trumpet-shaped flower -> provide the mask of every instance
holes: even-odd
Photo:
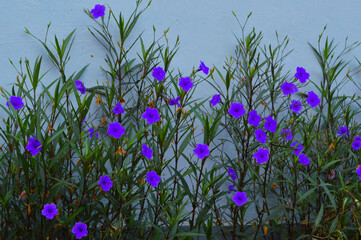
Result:
[[[231,176],[231,177],[233,180],[234,182],[237,178],[237,176],[235,170],[233,168],[229,168],[228,171],[229,174],[226,176]]]
[[[265,118],[266,122],[264,125],[264,128],[269,131],[272,132],[276,132],[277,125],[277,121],[272,119],[272,118],[273,117],[269,116]]]
[[[76,238],[77,239],[81,239],[83,237],[87,236],[88,232],[87,230],[87,226],[86,224],[81,222],[77,222],[73,228],[72,229],[72,233],[74,233]]]
[[[339,129],[340,130],[336,133],[338,134],[342,137],[346,137],[350,135],[350,133],[348,131],[348,127],[346,126],[340,126]]]
[[[261,129],[257,129],[255,132],[255,134],[256,140],[262,143],[266,143],[267,137],[266,133]]]
[[[210,154],[210,152],[207,144],[197,144],[196,148],[193,151],[195,155],[197,155],[198,158],[203,159]]]
[[[257,161],[258,164],[262,164],[263,162],[267,162],[269,159],[269,150],[260,148],[257,152],[255,152],[253,156]]]
[[[83,95],[84,93],[85,95],[86,89],[83,84],[80,80],[77,80],[74,82],[76,86],[76,90],[80,91]]]
[[[148,107],[144,113],[142,114],[142,118],[146,119],[147,123],[150,124],[154,124],[152,123],[156,122],[160,120],[160,117],[158,109],[154,108],[152,108]]]
[[[121,103],[118,102],[116,106],[113,108],[113,112],[117,115],[118,115],[124,112],[124,108],[122,107]]]
[[[180,78],[179,81],[179,86],[185,91],[189,91],[194,85],[190,78],[188,77],[184,77],[186,78]]]
[[[215,94],[217,95],[213,95],[212,99],[210,101],[211,105],[213,106],[217,105],[220,101],[220,94]]]
[[[307,165],[310,163],[310,159],[303,153],[302,153],[298,155],[299,159],[299,162],[306,166]]]
[[[293,155],[294,154],[297,156],[299,156],[302,151],[303,151],[304,147],[303,145],[297,142],[294,142],[293,144],[292,142],[290,146],[293,147],[295,147],[295,150],[292,150],[291,154]]]
[[[14,96],[10,96],[9,100],[11,105],[13,106],[15,110],[17,110],[23,107],[24,105],[24,104],[21,97]],[[9,102],[6,102],[6,104],[9,108]]]
[[[143,144],[142,147],[143,149],[142,153],[147,159],[151,159],[153,154],[153,152],[151,148],[147,148],[149,147],[145,144]]]
[[[308,97],[306,101],[309,103],[312,108],[317,106],[318,104],[319,106],[320,101],[319,97],[312,91],[308,92]]]
[[[291,131],[286,129],[283,129],[280,133],[281,136],[285,136],[286,137],[282,137],[283,141],[288,141],[292,140],[292,138]]]
[[[147,172],[147,176],[146,180],[150,183],[152,187],[157,187],[159,182],[160,182],[161,179],[159,175],[157,175],[157,174],[153,169],[151,172]]]
[[[356,172],[359,176],[359,177],[361,181],[361,165],[358,165],[357,169],[356,167]]]
[[[152,76],[159,81],[160,81],[164,80],[166,72],[165,74],[165,72],[162,67],[157,67],[153,68]]]
[[[239,103],[235,102],[237,103],[232,103],[230,108],[228,110],[229,114],[235,118],[237,119],[241,117],[245,114],[245,110],[242,103]]]
[[[247,196],[245,192],[236,192],[232,199],[235,203],[237,206],[241,206],[247,202],[248,201]]]
[[[94,8],[94,9],[91,10],[92,16],[93,14],[94,19],[97,19],[99,17],[103,17],[105,14],[105,7],[104,5],[96,4]]]
[[[290,109],[294,112],[298,114],[300,114],[300,112],[302,109],[302,103],[301,101],[293,100],[292,101],[292,102],[290,106]]]
[[[204,72],[204,74],[208,75],[209,69],[204,63],[203,61],[200,61],[201,63],[198,70],[199,72],[200,70]]]
[[[280,87],[283,91],[283,95],[287,95],[291,94],[299,92],[298,91],[298,89],[295,84],[286,82],[284,82]]]
[[[42,149],[40,141],[39,141],[32,137],[30,137],[29,140],[29,142],[27,146],[26,145],[26,149],[30,151],[30,153],[34,156],[38,154]],[[35,138],[35,135],[34,136]]]
[[[250,111],[249,114],[248,123],[253,126],[256,127],[258,127],[261,120],[261,116],[258,115],[256,110],[252,110],[254,111]]]
[[[91,128],[90,127],[89,132],[92,133],[88,136],[91,138],[92,138],[94,134],[94,130],[95,129]],[[98,133],[96,133],[96,138],[98,138]]]
[[[109,123],[108,129],[107,131],[108,135],[113,136],[115,138],[120,138],[125,132],[125,128],[121,126],[122,125],[118,122],[113,122],[115,123]]]
[[[299,79],[301,83],[306,83],[306,80],[309,79],[310,74],[306,72],[306,70],[305,69],[301,67],[297,67],[297,71],[295,75],[294,74],[295,78]]]
[[[99,180],[98,184],[102,189],[104,191],[108,191],[112,188],[113,184],[113,182],[110,178],[109,176],[105,175],[106,176],[101,176]]]
[[[58,211],[55,204],[53,203],[49,203],[51,204],[45,204],[43,209],[42,211],[42,215],[46,217],[48,219],[53,219],[58,213]]]
[[[179,101],[181,97],[180,95],[179,97],[171,99],[169,103],[170,106],[177,105],[181,108],[182,108],[182,107],[179,102]]]

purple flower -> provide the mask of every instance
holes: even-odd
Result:
[[[291,131],[286,129],[284,129],[279,133],[281,134],[279,135],[286,136],[286,138],[282,137],[283,141],[288,141],[292,140],[292,138]]]
[[[53,219],[58,213],[58,211],[55,204],[53,203],[49,203],[51,204],[45,204],[43,209],[42,211],[42,215],[46,217],[48,219]]]
[[[272,132],[276,132],[277,125],[277,121],[272,119],[272,118],[273,117],[269,116],[265,118],[266,122],[264,125],[264,128],[269,131]]]
[[[229,114],[235,118],[237,119],[241,117],[245,114],[245,110],[242,103],[239,103],[235,102],[237,103],[232,103],[230,108],[228,110]]]
[[[255,132],[255,134],[256,140],[262,143],[266,143],[267,137],[265,132],[261,129],[257,129]]]
[[[300,112],[302,109],[302,103],[301,101],[293,100],[292,101],[292,102],[290,106],[290,109],[294,112],[298,114],[300,114]]]
[[[200,71],[200,70],[204,72],[204,74],[208,75],[209,69],[209,68],[205,66],[204,62],[200,61],[201,64],[200,65],[198,71]]]
[[[22,103],[22,98],[20,97],[14,96],[10,96],[9,100],[11,105],[13,106],[15,110],[17,110],[23,107],[24,105],[23,101]],[[9,108],[9,102],[6,102],[6,104]]]
[[[151,172],[147,172],[147,176],[146,180],[150,183],[152,187],[157,187],[157,186],[161,179],[153,169]]]
[[[96,4],[94,8],[94,9],[91,10],[92,16],[93,14],[94,19],[97,19],[99,17],[103,17],[105,13],[105,7],[104,5]]]
[[[232,199],[235,203],[237,206],[241,206],[246,203],[248,199],[247,200],[247,196],[245,192],[236,192]]]
[[[153,68],[152,76],[158,80],[159,81],[160,81],[164,80],[166,72],[165,74],[165,72],[162,67],[155,67],[157,68]]]
[[[357,169],[356,167],[356,172],[359,176],[359,177],[361,181],[361,165],[358,165]]]
[[[296,149],[294,150],[292,150],[291,154],[294,155],[292,154],[296,154],[296,156],[300,156],[298,155],[303,151],[304,147],[304,146],[297,142],[293,142],[295,143],[291,143],[291,145],[289,146],[294,147],[295,145]]]
[[[310,163],[310,159],[308,158],[307,157],[304,153],[301,153],[299,156],[299,162],[306,166],[307,165]]]
[[[30,153],[34,156],[38,154],[42,149],[40,141],[39,141],[32,137],[30,137],[28,141],[29,141],[28,146],[27,144],[26,149],[30,151]]]
[[[203,159],[210,154],[210,152],[207,144],[197,144],[196,148],[193,151],[195,155],[197,155],[198,158]]]
[[[350,132],[349,134],[347,126],[343,126],[341,127],[340,125],[339,130],[337,133],[338,134],[342,137],[346,137],[350,135]]]
[[[300,80],[300,82],[304,84],[309,77],[310,76],[309,73],[306,72],[304,68],[300,67],[297,67],[297,71],[295,75],[294,74],[295,78],[296,78]]]
[[[355,136],[354,139],[354,141],[361,141],[361,137],[359,136]]]
[[[78,222],[74,224],[76,225],[72,228],[72,233],[74,233],[76,238],[77,239],[81,239],[83,237],[87,236],[88,232],[87,230],[87,226],[86,224],[81,222]]]
[[[155,108],[151,108],[149,107],[145,110],[147,111],[142,114],[142,116],[145,120],[146,119],[148,124],[151,124],[160,120],[160,118],[159,111]]]
[[[82,122],[82,123],[86,122],[86,116],[83,121]]]
[[[231,177],[233,180],[234,182],[237,178],[237,176],[235,170],[233,168],[229,168],[228,170],[229,174],[226,176],[231,176]]]
[[[213,95],[212,99],[210,101],[211,105],[213,106],[217,105],[220,101],[220,94],[215,94],[217,95]]]
[[[229,191],[228,194],[229,194],[233,191],[237,192],[236,191],[234,188],[235,184],[231,184],[233,185],[229,185],[228,190]]]
[[[251,111],[249,112],[249,116],[248,123],[253,126],[256,127],[258,127],[261,120],[261,116],[258,115],[256,110]]]
[[[109,176],[105,175],[106,176],[101,176],[98,183],[102,189],[104,191],[108,191],[112,188],[113,184],[113,182],[110,178]]]
[[[257,161],[258,164],[262,164],[263,162],[267,162],[269,159],[269,150],[260,148],[257,152],[255,152],[253,156]]]
[[[143,150],[142,153],[147,159],[151,159],[153,154],[153,152],[150,147],[149,149],[148,146],[145,144],[142,145]]]
[[[89,137],[92,138],[94,134],[94,129],[92,128],[90,128],[89,131],[91,133]],[[98,133],[96,133],[96,138],[98,138]]]
[[[361,147],[361,141],[359,140],[355,141],[352,143],[352,145],[353,149],[356,150],[360,149]]]
[[[77,80],[74,82],[76,86],[76,90],[80,91],[83,95],[84,93],[85,95],[86,89],[83,84],[80,80]]]
[[[298,91],[298,89],[295,84],[286,82],[285,82],[279,87],[283,90],[283,94],[285,95],[294,94],[292,93],[297,93]]]
[[[115,138],[120,138],[125,132],[125,128],[121,126],[122,125],[118,122],[113,122],[115,123],[109,123],[107,132],[108,134],[109,135],[114,137]]]
[[[186,78],[180,78],[179,81],[179,86],[185,91],[189,91],[194,85],[189,77],[184,77]]]
[[[182,107],[179,102],[179,101],[181,97],[180,95],[179,97],[171,99],[169,103],[169,105],[173,106],[174,105],[178,105],[181,109]]]
[[[124,108],[120,105],[122,104],[118,102],[116,106],[113,108],[113,112],[117,115],[118,115],[124,112]]]
[[[313,91],[309,91],[311,92],[308,92],[308,97],[306,101],[310,104],[311,107],[315,107],[320,103],[320,99],[319,99],[318,95],[316,95]]]

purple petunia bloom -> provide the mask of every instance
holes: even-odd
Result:
[[[266,143],[267,137],[266,133],[261,129],[257,129],[255,132],[255,134],[256,140],[262,143]]]
[[[236,192],[232,199],[235,203],[237,206],[241,206],[247,202],[248,201],[247,196],[245,192]]]
[[[102,189],[104,191],[108,191],[112,188],[113,184],[113,182],[110,178],[109,176],[105,175],[106,176],[101,176],[99,180],[98,184]]]
[[[258,115],[256,110],[252,110],[254,111],[250,111],[249,114],[248,123],[253,126],[256,127],[258,127],[261,120],[261,116]]]
[[[196,148],[193,151],[195,155],[197,155],[198,158],[203,159],[210,154],[210,152],[207,144],[197,144]]]
[[[269,131],[272,132],[276,132],[277,125],[277,121],[272,119],[272,118],[273,117],[269,116],[265,118],[266,122],[264,125],[264,128]]]
[[[283,90],[283,94],[285,95],[294,94],[292,93],[297,93],[298,91],[298,89],[295,84],[286,82],[285,82],[279,87]]]
[[[237,103],[232,103],[230,108],[228,110],[229,114],[235,118],[237,119],[241,117],[245,114],[245,110],[242,103],[239,103],[235,102]]]
[[[260,148],[257,152],[255,152],[253,156],[257,161],[258,164],[262,164],[263,162],[267,162],[269,159],[269,150]]]
[[[153,68],[152,76],[159,81],[160,81],[164,80],[166,72],[165,74],[165,72],[162,67],[155,67],[157,68]]]
[[[280,133],[280,135],[284,136],[287,138],[282,137],[283,141],[288,141],[292,140],[292,138],[291,131],[286,129],[283,129]]]
[[[296,78],[300,80],[300,82],[304,84],[305,82],[306,84],[306,80],[309,78],[310,74],[306,72],[304,68],[300,67],[297,67],[297,71],[295,75],[294,74],[295,78]]]
[[[303,151],[304,147],[303,145],[297,142],[294,142],[293,144],[292,142],[290,146],[293,147],[295,146],[296,149],[294,151],[293,149],[291,153],[292,155],[295,154],[297,156],[299,156],[302,151]]]
[[[43,209],[42,211],[42,215],[46,217],[48,219],[53,219],[58,213],[58,211],[55,204],[53,203],[49,203],[51,204],[45,204]]]
[[[302,103],[301,101],[293,100],[292,101],[292,102],[290,106],[289,106],[292,111],[298,114],[300,114],[300,112],[302,109]]]
[[[99,17],[103,17],[105,14],[105,7],[104,5],[96,4],[94,8],[94,9],[91,10],[92,16],[93,14],[94,19],[97,19]]]
[[[340,130],[336,133],[338,134],[342,137],[346,137],[350,135],[350,132],[349,134],[347,126],[340,126],[339,129]]]
[[[361,181],[361,165],[358,165],[357,169],[356,167],[356,172],[359,176],[359,177]]]
[[[361,148],[361,140],[357,140],[352,143],[352,148],[355,150],[357,150]]]
[[[354,139],[354,141],[359,141],[360,140],[361,142],[361,137],[359,136],[355,136]]]
[[[185,91],[189,91],[194,85],[189,77],[184,77],[186,78],[180,78],[179,81],[179,86]]]
[[[125,132],[125,128],[121,126],[122,125],[118,122],[113,122],[115,123],[109,123],[107,132],[108,134],[109,135],[114,137],[115,138],[120,138]]]
[[[209,69],[204,63],[205,62],[200,61],[201,64],[200,65],[198,71],[200,71],[200,70],[204,72],[204,74],[208,75]]]
[[[229,168],[228,171],[229,174],[226,176],[231,176],[231,177],[233,180],[234,182],[237,178],[237,176],[235,170],[233,168]]]
[[[153,169],[151,172],[147,172],[147,176],[146,180],[150,183],[152,187],[157,187],[157,186],[161,179]]]
[[[303,153],[302,152],[299,156],[299,162],[306,166],[307,165],[310,163],[310,159]]]
[[[80,80],[77,80],[74,82],[76,86],[76,90],[80,91],[83,95],[84,93],[85,95],[86,89],[83,84]]]
[[[318,95],[316,95],[313,91],[309,91],[311,92],[308,92],[308,97],[306,101],[310,104],[311,107],[315,107],[320,103],[320,99],[319,99]]]
[[[220,101],[220,94],[215,94],[217,95],[214,95],[210,101],[211,105],[213,106],[217,105]]]
[[[83,237],[87,236],[88,232],[87,230],[87,226],[86,224],[81,222],[78,222],[74,224],[76,225],[72,228],[72,233],[74,233],[76,238],[77,239],[81,239]]]
[[[92,138],[94,134],[94,129],[92,128],[90,128],[89,131],[91,133],[89,137]],[[96,138],[98,138],[98,133],[96,133]]]
[[[142,147],[143,149],[142,153],[147,159],[151,159],[153,154],[153,152],[151,148],[147,148],[149,147],[145,144],[143,144]]]
[[[120,105],[122,104],[118,102],[116,106],[113,108],[113,112],[117,115],[118,115],[124,112],[125,109]]]
[[[169,105],[173,106],[174,105],[178,105],[181,109],[182,107],[179,102],[179,101],[181,97],[180,95],[179,97],[171,99],[169,103]]]
[[[229,184],[228,191],[229,191],[228,194],[229,194],[233,191],[237,192],[236,191],[234,187],[236,185],[234,184],[230,185]]]
[[[158,109],[154,108],[152,108],[148,107],[144,113],[142,114],[142,118],[146,119],[148,124],[154,124],[152,123],[156,122],[160,120],[160,117]]]
[[[23,101],[22,103],[22,98],[20,97],[14,96],[10,96],[9,100],[11,105],[13,106],[15,110],[17,110],[23,107],[24,105]],[[9,102],[6,102],[6,104],[9,108]]]
[[[42,149],[40,141],[39,141],[32,137],[30,137],[29,140],[29,142],[27,146],[26,145],[26,149],[30,151],[30,153],[34,156],[38,154]],[[35,138],[35,135],[34,136]]]

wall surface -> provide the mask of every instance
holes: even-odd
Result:
[[[257,32],[262,31],[263,35],[263,44],[276,44],[276,30],[281,40],[287,35],[289,39],[288,51],[294,49],[285,62],[285,71],[290,70],[290,76],[294,75],[296,68],[302,66],[310,73],[310,79],[317,81],[321,80],[321,72],[308,44],[316,45],[319,35],[327,23],[325,34],[339,43],[339,52],[343,46],[345,38],[349,36],[349,44],[361,39],[361,20],[360,16],[361,0],[349,0],[345,1],[331,0],[221,0],[153,0],[152,4],[142,16],[134,30],[133,39],[143,30],[145,42],[153,37],[153,24],[157,30],[158,37],[162,35],[164,30],[170,28],[167,37],[173,44],[179,34],[180,40],[180,48],[173,61],[171,67],[185,74],[189,74],[193,67],[197,68],[201,59],[210,67],[215,66],[221,69],[226,57],[233,55],[237,42],[233,33],[239,36],[241,30],[232,12],[236,14],[242,24],[250,12],[252,13],[247,25],[248,31],[255,27]],[[134,0],[117,0],[99,1],[79,0],[75,1],[65,0],[60,1],[48,0],[25,0],[9,1],[0,0],[1,5],[0,12],[0,86],[10,91],[12,85],[16,80],[16,72],[9,62],[10,58],[17,67],[20,57],[27,57],[32,65],[37,56],[47,54],[41,44],[24,32],[24,27],[28,28],[31,33],[44,41],[47,24],[51,22],[48,40],[54,42],[54,33],[62,40],[76,28],[74,45],[72,49],[70,63],[67,70],[68,74],[81,69],[86,64],[91,63],[81,78],[86,87],[95,86],[97,81],[104,83],[106,79],[99,66],[105,66],[104,58],[105,53],[102,47],[91,35],[88,30],[88,26],[95,26],[94,22],[84,13],[83,8],[92,9],[96,3],[109,5],[116,14],[120,11],[128,17],[136,5]],[[54,68],[47,75],[44,81],[48,84],[59,76]],[[53,67],[49,59],[44,58],[43,73]],[[199,92],[201,98],[211,97],[213,89],[208,91],[203,90]],[[348,85],[343,89],[345,94],[357,93],[355,89]],[[361,49],[357,48],[347,57],[352,60],[352,54],[358,58],[361,54]],[[0,104],[5,105],[6,99],[0,96]],[[4,117],[4,111],[0,108],[0,117]],[[1,120],[0,127],[4,125]]]

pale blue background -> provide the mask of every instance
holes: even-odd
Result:
[[[255,26],[257,32],[262,31],[264,36],[262,45],[271,43],[274,47],[276,42],[275,31],[277,30],[281,41],[287,34],[289,38],[288,50],[294,49],[285,62],[285,71],[290,71],[292,77],[298,66],[304,67],[310,74],[310,79],[320,82],[322,74],[307,42],[316,45],[319,35],[326,24],[328,25],[325,35],[335,38],[335,42],[341,44],[337,52],[341,51],[345,37],[349,35],[349,43],[361,40],[361,20],[360,15],[361,1],[357,0],[342,1],[338,0],[211,0],[153,0],[152,4],[141,17],[130,39],[134,39],[139,33],[145,30],[143,37],[146,41],[152,39],[153,33],[152,25],[156,27],[158,36],[162,35],[163,31],[170,27],[167,37],[173,44],[179,34],[181,46],[173,61],[171,67],[185,74],[189,74],[193,67],[197,68],[201,59],[210,67],[215,66],[221,69],[226,57],[233,55],[237,41],[232,34],[240,34],[240,28],[232,12],[236,13],[242,24],[245,20],[247,15],[252,11],[253,13],[247,25],[248,30]],[[105,76],[99,68],[105,65],[104,59],[105,53],[102,47],[90,34],[87,27],[96,24],[83,12],[84,8],[92,9],[95,4],[107,4],[111,6],[113,11],[117,14],[120,10],[128,17],[135,6],[135,1],[129,0],[98,1],[72,0],[24,0],[8,1],[0,0],[0,85],[10,92],[11,83],[15,83],[17,74],[9,62],[8,57],[18,66],[19,57],[28,57],[32,66],[37,56],[42,55],[46,56],[46,52],[39,42],[23,32],[26,26],[30,32],[44,41],[47,23],[52,22],[49,33],[48,40],[54,41],[54,33],[62,40],[76,27],[75,40],[71,54],[71,59],[66,70],[68,74],[79,70],[88,63],[91,63],[81,79],[87,87],[95,86],[97,79],[100,83],[105,83]],[[44,80],[49,83],[59,76],[54,68]],[[50,61],[45,56],[42,68],[42,73],[53,67]],[[208,92],[200,88],[199,97],[209,98],[214,90],[210,88]],[[345,94],[355,93],[355,89],[350,85],[343,89]],[[361,49],[357,48],[352,55],[361,56]],[[5,104],[6,100],[0,96],[0,104]],[[4,113],[0,110],[0,118],[4,117]],[[4,125],[0,120],[0,127]]]

